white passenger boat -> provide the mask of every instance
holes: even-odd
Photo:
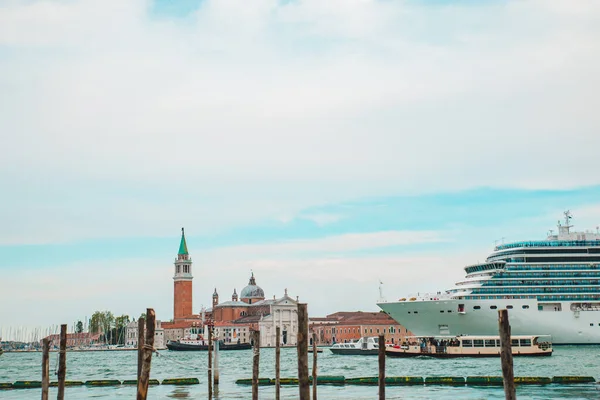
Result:
[[[386,355],[393,357],[409,357],[426,356],[438,358],[481,357],[499,357],[501,349],[499,336],[478,336],[464,335],[459,336],[415,337],[407,337],[404,343],[386,348]],[[513,356],[552,356],[552,344],[550,335],[538,335],[536,336],[511,336],[511,351]]]
[[[379,351],[378,337],[361,337],[360,339],[353,341],[349,343],[337,343],[330,347],[331,352],[335,354],[346,355],[377,355]]]
[[[600,235],[599,231],[571,232],[571,212],[565,211],[565,224],[559,222],[557,235],[551,231],[546,240],[518,242],[497,245],[484,263],[464,267],[467,277],[456,284],[454,288],[441,292],[408,296],[394,302],[379,302],[378,306],[385,312],[415,335],[422,336],[449,335],[498,335],[498,309],[507,309],[513,335],[525,335],[541,332],[552,335],[553,344],[600,344]]]

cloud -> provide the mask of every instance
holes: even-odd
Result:
[[[2,183],[14,188],[17,196],[43,197],[56,190],[59,201],[81,195],[84,204],[96,202],[87,185],[103,189],[121,210],[110,218],[115,221],[132,209],[128,204],[146,201],[130,192],[139,186],[167,198],[180,209],[183,197],[237,198],[240,214],[252,219],[264,216],[254,206],[279,191],[295,191],[291,197],[275,199],[285,214],[316,204],[355,197],[464,188],[485,185],[505,187],[571,187],[596,183],[594,150],[600,143],[595,131],[600,121],[593,104],[599,88],[596,77],[600,59],[596,46],[600,14],[594,2],[578,2],[577,6],[544,2],[510,2],[505,4],[433,6],[417,2],[294,2],[256,1],[250,8],[237,1],[208,1],[183,20],[150,15],[146,1],[12,2],[0,8],[0,41],[4,57],[0,69],[2,131],[11,133],[2,138]],[[206,213],[225,217],[229,211],[212,203]],[[54,205],[35,220],[48,225]],[[73,219],[68,212],[58,209],[57,217]],[[17,208],[17,200],[6,200],[10,208]],[[247,207],[244,201],[250,191],[253,198]],[[200,203],[190,213],[203,213]],[[167,207],[160,214],[173,212]]]

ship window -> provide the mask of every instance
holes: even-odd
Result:
[[[511,305],[507,305],[506,308],[509,309],[513,309],[513,306]]]
[[[475,347],[482,347],[484,346],[483,341],[484,340],[473,340],[474,346]]]
[[[496,347],[495,340],[493,339],[488,339],[490,340],[485,340],[485,347]]]
[[[489,309],[497,309],[497,306],[493,305],[489,307],[491,308]]]
[[[473,345],[472,340],[463,340],[462,342],[462,346],[465,347],[473,347]]]
[[[474,306],[473,308],[474,310],[478,310],[482,307],[478,306]]]
[[[514,347],[518,347],[519,345],[519,339],[511,339],[511,346]]]
[[[525,309],[529,309],[529,306],[527,305],[523,305],[522,308]]]
[[[530,346],[531,346],[531,340],[529,339],[520,339],[520,345],[525,347]]]

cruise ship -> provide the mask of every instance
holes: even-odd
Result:
[[[600,344],[600,232],[596,231],[574,232],[570,212],[566,210],[564,224],[559,221],[557,235],[551,230],[546,240],[517,242],[498,245],[483,263],[465,267],[466,277],[451,289],[441,292],[411,296],[392,302],[379,302],[378,307],[417,336],[456,335],[498,335],[498,309],[508,309],[512,335],[550,334],[554,344]]]

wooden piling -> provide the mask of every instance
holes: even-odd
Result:
[[[253,331],[253,364],[252,387],[252,400],[258,400],[258,391],[259,369],[260,345],[260,331]]]
[[[312,338],[313,344],[312,342],[313,354],[313,366],[312,373],[313,383],[312,381],[313,389],[313,400],[317,400],[317,355],[316,334],[314,331],[312,334]]]
[[[143,361],[140,376],[138,380],[137,393],[137,400],[146,400],[148,391],[149,379],[150,375],[152,354],[154,349],[155,321],[155,313],[152,308],[148,308],[146,314],[146,329],[143,350]]]
[[[212,326],[209,325],[208,330],[208,398],[211,399],[213,390],[212,383]]]
[[[49,339],[44,337],[43,342],[42,367],[42,391],[41,400],[48,400],[49,392],[48,393],[50,380],[49,377]]]
[[[144,338],[145,318],[139,318],[138,321],[138,347],[137,345],[138,353],[137,378],[138,382],[140,378],[143,361],[144,342]]]
[[[219,370],[219,358],[220,342],[218,338],[217,339],[214,344],[214,363],[213,361],[214,369],[213,380],[215,388],[216,390],[217,386],[218,388],[220,375]]]
[[[308,373],[308,326],[307,303],[298,303],[298,321],[297,344],[298,366],[299,396],[301,400],[310,400],[310,391]]]
[[[379,377],[378,383],[379,387],[379,400],[385,400],[385,356],[386,358],[385,349],[385,335],[379,335],[378,342]]]
[[[513,360],[511,346],[511,329],[508,317],[508,312],[505,308],[501,310],[498,310],[499,320],[499,327],[501,350],[501,361],[503,376],[503,381],[506,400],[516,400],[516,391],[514,381]]]
[[[276,338],[275,361],[275,399],[280,400],[280,353],[281,333],[281,329],[278,325],[276,328]]]
[[[66,323],[61,325],[60,339],[59,358],[58,381],[58,389],[57,400],[64,400],[64,396],[66,373],[66,354],[67,332],[67,327]]]

